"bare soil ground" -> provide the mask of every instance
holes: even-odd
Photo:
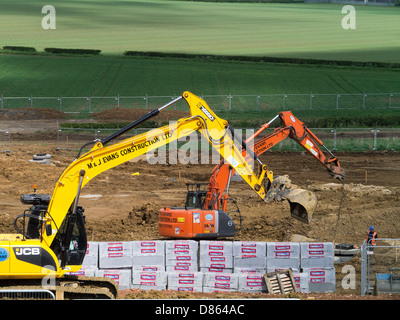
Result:
[[[241,228],[234,240],[271,241],[331,241],[361,245],[370,225],[374,225],[380,238],[399,238],[400,217],[400,153],[393,152],[338,153],[341,165],[347,173],[343,194],[342,183],[331,179],[325,169],[307,154],[300,152],[266,152],[260,159],[273,170],[275,175],[288,174],[293,183],[317,194],[318,205],[311,223],[306,224],[290,218],[288,202],[265,204],[243,181],[231,182],[231,196],[237,200],[244,220]],[[214,164],[164,165],[151,165],[142,157],[136,161],[130,161],[95,178],[83,189],[80,203],[85,209],[88,236],[88,240],[99,241],[162,239],[158,234],[158,210],[165,206],[184,206],[186,191],[184,181],[208,182]],[[14,233],[13,219],[28,208],[19,201],[20,193],[31,193],[33,184],[38,184],[38,193],[52,193],[56,180],[75,157],[76,151],[58,150],[54,136],[54,121],[45,132],[35,133],[28,130],[19,130],[19,139],[12,140],[10,153],[0,153],[0,233]],[[340,282],[344,275],[341,271],[343,264],[355,265],[358,281],[360,276],[360,255],[349,262],[336,265],[337,290],[336,294],[312,294],[295,296],[304,299],[399,299],[398,295],[385,295],[360,297],[359,280],[356,289],[341,289]],[[121,292],[121,297],[154,299],[163,298],[241,298],[268,297],[268,295],[234,294],[227,296],[223,294],[183,294],[169,291],[161,292],[144,292],[132,290],[127,292]],[[53,165],[44,165],[28,162],[35,153],[51,153]],[[12,121],[0,121],[0,130],[14,129]],[[336,229],[339,206],[344,195],[344,199],[339,222]]]

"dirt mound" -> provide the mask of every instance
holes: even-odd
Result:
[[[64,119],[68,116],[66,114],[57,110],[44,108],[37,108],[33,109],[27,108],[22,109],[12,109],[0,110],[0,120],[30,120],[53,119]]]
[[[106,110],[96,113],[92,113],[91,117],[96,120],[119,120],[132,121],[137,119],[149,112],[151,110],[143,109],[135,109],[115,108]],[[189,112],[177,110],[164,110],[159,113],[156,117],[152,119],[158,122],[168,121],[190,116]]]

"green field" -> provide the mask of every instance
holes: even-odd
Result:
[[[400,62],[400,45],[399,41],[400,7],[392,7],[356,6],[356,30],[343,30],[340,23],[345,15],[341,13],[343,5],[279,4],[253,3],[221,3],[157,0],[131,0],[113,1],[109,0],[65,1],[57,1],[53,3],[56,10],[56,30],[43,30],[41,24],[42,18],[46,15],[41,13],[42,6],[48,4],[40,0],[2,0],[0,14],[0,46],[9,45],[31,46],[41,50],[47,47],[80,48],[100,49],[105,54],[120,54],[128,50],[217,54],[312,58],[323,59],[367,61]]]
[[[341,25],[341,5],[274,4],[252,3],[214,3],[158,0],[138,1],[56,1],[56,30],[43,30],[41,25],[43,1],[3,0],[0,12],[0,47],[14,45],[35,47],[39,54],[0,53],[0,95],[4,97],[40,97],[165,96],[178,95],[187,90],[199,95],[213,95],[320,94],[398,93],[393,99],[396,108],[400,105],[400,74],[398,68],[382,68],[252,62],[188,58],[130,57],[122,55],[127,50],[229,55],[263,56],[385,62],[400,62],[400,44],[398,40],[400,8],[356,6],[357,30],[342,30]],[[370,103],[367,110],[335,110],[333,99],[327,105],[313,110],[296,110],[296,115],[316,126],[399,126],[399,109],[375,109]],[[244,98],[234,100],[235,106],[232,112],[221,112],[222,117],[238,122],[238,125],[255,124],[276,114],[277,109],[268,110],[270,104],[263,105],[262,111],[255,111],[253,103],[249,108]],[[103,54],[97,56],[52,55],[42,53],[45,47],[101,49]],[[43,100],[44,106],[58,108],[58,102]],[[212,109],[221,109],[221,104],[210,99]],[[77,107],[87,108],[86,98]],[[6,101],[5,108],[12,107],[14,102]],[[294,105],[288,102],[286,109],[292,109]],[[318,105],[319,98],[314,99],[314,106]],[[115,102],[102,108],[115,106]],[[387,106],[385,98],[381,101]]]
[[[0,94],[10,97],[15,96],[57,97],[65,96],[138,96],[151,95],[155,96],[176,95],[188,90],[199,95],[277,94],[288,93],[325,93],[400,92],[399,83],[399,70],[393,69],[316,66],[303,66],[287,64],[272,64],[268,63],[209,61],[190,59],[150,58],[111,56],[78,57],[68,56],[28,55],[19,55],[1,54],[0,59]]]

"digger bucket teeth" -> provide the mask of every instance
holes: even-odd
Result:
[[[314,193],[307,190],[302,189],[292,185],[290,179],[286,176],[281,176],[275,177],[271,184],[269,189],[266,194],[263,200],[267,202],[276,201],[281,201],[286,200],[290,203],[290,208],[291,216],[305,223],[310,223],[314,212],[316,208],[317,204],[317,198]]]
[[[344,180],[346,176],[344,169],[340,167],[331,165],[329,169],[329,173],[332,177],[341,181],[345,181]]]
[[[310,223],[317,204],[317,199],[314,193],[306,190],[298,189],[293,189],[286,197],[290,205],[291,217],[299,220],[305,223]]]

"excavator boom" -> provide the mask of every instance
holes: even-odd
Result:
[[[186,90],[181,96],[161,107],[150,112],[134,122],[104,139],[94,141],[84,145],[75,160],[66,168],[57,181],[51,196],[35,194],[21,196],[21,202],[33,205],[28,213],[17,217],[23,220],[22,226],[27,226],[27,230],[15,229],[23,235],[3,235],[0,247],[6,251],[9,257],[6,262],[0,264],[0,279],[41,279],[49,273],[58,278],[62,277],[65,273],[79,270],[86,252],[87,241],[85,227],[84,210],[79,204],[79,198],[82,188],[95,177],[105,171],[122,164],[132,159],[194,132],[199,131],[230,165],[249,185],[260,197],[265,198],[265,190],[262,185],[265,174],[265,170],[258,174],[254,172],[253,168],[244,157],[240,148],[230,134],[231,130],[227,121],[220,118],[210,109],[206,102]],[[186,100],[190,109],[190,117],[180,119],[175,123],[110,144],[114,140],[126,132],[147,120],[155,116],[163,110],[182,99]],[[81,154],[88,145],[94,145],[88,152]],[[27,217],[28,222],[24,224]]]
[[[259,156],[280,142],[288,138],[292,139],[300,145],[321,164],[325,167],[331,176],[341,181],[345,179],[345,173],[343,169],[340,165],[338,159],[306,125],[295,117],[291,111],[281,112],[267,123],[263,125],[251,136],[245,141],[248,143],[253,142],[250,146],[254,153]],[[267,192],[264,199],[266,202],[275,201],[288,200],[292,217],[307,223],[311,222],[312,216],[315,210],[317,203],[316,196],[311,192],[292,186],[290,179],[286,176],[281,176],[267,181]],[[222,202],[222,208],[225,212],[228,197],[229,181],[236,171],[227,164],[222,161],[214,168],[208,186],[206,198],[203,209],[219,209]],[[254,142],[256,138],[274,122],[278,117],[281,121],[281,126],[277,128],[272,132],[260,138]],[[329,157],[325,155],[318,145],[324,148],[328,152]],[[225,196],[223,197],[224,190],[226,190]],[[250,157],[246,158],[250,161]]]

